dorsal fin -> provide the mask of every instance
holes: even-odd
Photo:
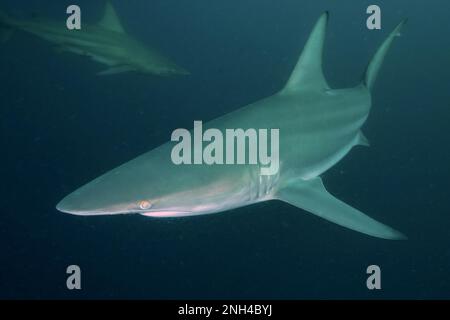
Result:
[[[106,29],[120,33],[125,33],[125,31],[119,18],[114,8],[110,2],[111,1],[107,1],[105,7],[104,15],[99,24],[99,26],[105,29]]]
[[[305,46],[297,64],[286,85],[283,91],[287,92],[305,89],[317,89],[317,90],[330,89],[323,74],[322,64],[324,43],[325,39],[329,13],[325,12],[318,20]]]

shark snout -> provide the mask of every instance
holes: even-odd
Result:
[[[61,212],[70,214],[75,215],[88,215],[88,211],[83,209],[72,202],[71,201],[69,196],[62,200],[57,204],[56,209]]]
[[[76,193],[74,193],[69,195],[63,199],[57,204],[56,209],[61,212],[81,216],[98,215],[107,214],[102,212],[98,207],[92,206],[87,205],[82,199],[78,197]]]
[[[139,211],[139,200],[128,200],[131,199],[142,199],[139,197],[134,197],[127,195],[123,197],[127,192],[121,192],[121,188],[114,189],[110,184],[97,183],[90,183],[80,188],[74,192],[68,195],[64,198],[56,205],[56,209],[61,212],[81,216],[106,215],[129,213]],[[118,185],[124,185],[122,183]]]
[[[104,206],[96,205],[92,203],[84,202],[81,198],[79,199],[74,198],[73,195],[69,195],[57,204],[56,209],[61,212],[73,215],[84,216],[110,215],[132,213],[131,209],[128,204],[123,205],[119,204],[105,204]]]

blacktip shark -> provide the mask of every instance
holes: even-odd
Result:
[[[398,25],[380,47],[369,64],[362,82],[358,86],[345,89],[331,89],[325,79],[322,69],[322,59],[328,16],[327,11],[318,20],[307,42],[296,66],[285,87],[277,93],[205,124],[211,128],[279,128],[280,166],[277,174],[264,176],[260,174],[260,165],[175,165],[171,160],[171,150],[174,144],[169,142],[103,175],[69,195],[56,206],[59,211],[81,216],[128,214],[139,214],[150,217],[180,217],[216,213],[269,200],[280,200],[347,228],[378,238],[398,240],[406,238],[403,234],[373,219],[336,198],[325,189],[320,175],[336,164],[356,145],[368,146],[368,142],[361,131],[371,108],[371,91],[386,54],[405,22]]]
[[[21,30],[37,36],[54,44],[58,52],[67,52],[90,57],[95,61],[108,66],[106,70],[99,73],[99,75],[109,75],[127,72],[136,72],[161,76],[182,75],[189,75],[188,71],[177,65],[154,48],[148,47],[127,34],[113,6],[107,1],[103,17],[99,23],[94,25],[88,25],[82,24],[81,30],[69,30],[65,23],[49,21],[36,18],[29,20],[21,20],[10,17],[4,13],[0,12],[0,35],[3,42],[9,38],[14,30]]]

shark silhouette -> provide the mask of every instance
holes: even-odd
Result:
[[[107,1],[103,17],[97,25],[82,25],[82,30],[69,30],[65,23],[49,21],[38,18],[30,20],[20,20],[12,18],[0,11],[0,37],[3,42],[9,38],[14,30],[21,30],[37,36],[54,44],[58,52],[68,52],[89,57],[95,61],[108,66],[106,70],[99,73],[99,75],[109,75],[132,71],[142,73],[162,76],[181,75],[190,74],[187,70],[177,65],[157,50],[146,46],[127,34],[113,6]]]
[[[322,72],[322,57],[328,17],[326,12],[318,20],[306,44],[299,60],[285,87],[275,94],[209,122],[205,126],[222,130],[229,128],[278,128],[280,137],[280,167],[276,175],[264,176],[260,174],[260,165],[174,165],[171,160],[171,153],[174,143],[169,142],[103,175],[69,195],[56,206],[59,211],[77,215],[141,214],[149,217],[179,217],[215,213],[270,200],[281,200],[344,227],[372,236],[387,239],[406,239],[403,234],[373,219],[331,195],[324,187],[320,175],[336,164],[356,145],[368,146],[368,142],[360,130],[368,117],[371,106],[371,91],[386,54],[405,22],[397,26],[380,47],[367,67],[363,81],[356,87],[344,89],[330,89]]]

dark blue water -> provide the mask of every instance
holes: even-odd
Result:
[[[128,74],[100,78],[94,75],[104,67],[83,57],[55,53],[51,45],[21,31],[0,48],[1,211],[0,228],[0,298],[395,298],[450,298],[450,210],[449,197],[450,45],[447,1],[376,1],[382,7],[383,27],[382,31],[369,31],[365,26],[367,6],[373,1],[282,1],[256,0],[214,1],[142,0],[113,2],[130,34],[161,49],[192,73],[190,77],[168,78]],[[329,83],[336,88],[357,85],[370,57],[391,29],[406,16],[409,22],[389,53],[375,87],[373,110],[364,130],[372,144],[372,148],[356,148],[341,162],[323,176],[329,190],[338,197],[408,235],[409,241],[395,242],[371,238],[327,222],[299,209],[280,202],[264,203],[216,215],[170,220],[158,220],[137,216],[98,217],[82,218],[57,212],[55,206],[64,196],[103,173],[167,141],[175,128],[192,126],[193,120],[209,120],[276,92],[287,80],[314,22],[325,9],[331,12],[324,66]],[[74,1],[1,0],[1,9],[17,17],[43,16],[64,21],[66,7]],[[366,267],[372,264],[380,265],[382,272],[382,291],[369,291],[366,287]],[[66,290],[66,267],[73,264],[80,265],[82,272],[82,291]],[[102,12],[103,1],[78,0],[85,21],[96,21]]]

